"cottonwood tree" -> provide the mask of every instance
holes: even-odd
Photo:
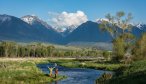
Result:
[[[146,33],[144,34],[143,34],[141,38],[137,41],[135,46],[132,51],[132,53],[134,56],[134,60],[137,60],[146,59],[146,43],[145,45],[146,41]]]
[[[131,41],[134,37],[131,33],[132,24],[131,26],[130,22],[132,19],[133,18],[131,13],[128,13],[127,15],[122,11],[118,12],[117,11],[116,15],[107,14],[105,17],[108,21],[103,21],[101,25],[100,24],[100,28],[104,31],[108,31],[112,37],[113,41],[112,40],[113,44],[113,52],[114,56],[118,62],[119,61],[122,59],[123,59],[124,55],[127,51],[128,49],[129,51],[128,45],[129,45]]]

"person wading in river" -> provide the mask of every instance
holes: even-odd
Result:
[[[55,69],[55,78],[57,78],[58,73],[58,69],[56,67]]]
[[[53,69],[55,68],[49,67],[48,66],[49,72],[50,70],[49,76],[52,77]]]
[[[49,76],[52,77],[52,74],[53,74],[53,69],[55,68],[55,78],[57,78],[57,75],[58,75],[58,69],[56,68],[55,67],[57,67],[57,64],[56,63],[54,64],[55,67],[48,67],[49,71],[50,71]]]

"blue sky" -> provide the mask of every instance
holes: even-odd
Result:
[[[64,11],[69,12],[67,13],[74,12],[75,12],[79,10],[84,12],[88,17],[88,19],[93,21],[98,18],[102,18],[106,15],[104,14],[110,13],[114,14],[115,12],[120,11],[130,12],[133,14],[134,18],[134,22],[141,22],[146,23],[146,4],[145,6],[146,0],[1,0],[0,3],[0,14],[6,14],[15,16],[20,17],[26,15],[31,15],[33,14],[38,16],[43,19],[47,21],[49,17],[48,12],[54,12],[61,13]]]

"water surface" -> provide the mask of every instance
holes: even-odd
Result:
[[[95,84],[95,80],[102,75],[105,71],[99,70],[90,69],[76,68],[68,68],[60,66],[57,66],[57,67],[59,71],[59,75],[63,75],[68,77],[66,79],[51,83],[52,84]],[[46,64],[41,64],[37,65],[44,73],[49,74],[49,71],[47,67],[53,67],[54,65],[53,63],[50,63]]]

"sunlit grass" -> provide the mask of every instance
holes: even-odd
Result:
[[[5,61],[7,60],[2,60],[1,58],[0,63],[0,84],[34,84],[47,83],[52,81],[59,80],[65,77],[61,76],[60,75],[57,79],[51,78],[45,75],[41,70],[37,68],[36,64],[41,63],[45,63],[48,61],[44,60],[45,61],[41,60],[37,59],[38,60],[16,60],[18,61],[14,60],[16,61],[9,60]]]
[[[126,66],[124,64],[120,64],[119,62],[119,64],[107,63],[99,63],[94,61],[96,60],[85,60],[71,59],[67,60],[63,59],[59,60],[48,60],[51,62],[55,62],[62,66],[72,68],[88,68],[100,70],[110,70],[111,71],[119,69],[121,67]]]

